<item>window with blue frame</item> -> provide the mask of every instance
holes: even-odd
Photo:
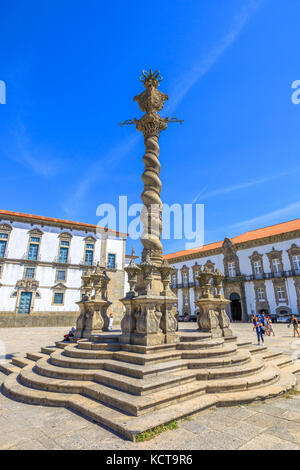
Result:
[[[6,249],[7,245],[8,235],[7,233],[0,233],[0,258],[5,256]]]
[[[24,278],[27,279],[33,279],[35,275],[35,268],[33,268],[29,267],[31,268],[27,268],[25,269]]]
[[[40,238],[36,237],[30,237],[30,243],[28,249],[27,259],[30,260],[37,260],[38,256],[39,249],[40,243]]]
[[[59,257],[59,263],[67,263],[68,261],[69,248],[70,242],[68,241],[63,240],[60,242]]]
[[[111,253],[110,254],[109,252],[108,257],[107,267],[111,269],[115,269],[116,267],[116,255]]]
[[[65,281],[66,279],[66,270],[57,270],[56,279],[58,281]]]
[[[87,265],[91,265],[93,264],[94,250],[94,244],[88,243],[87,242],[85,249],[85,264]]]
[[[53,304],[56,305],[63,305],[64,301],[64,293],[60,293],[56,292],[54,294],[53,300]]]

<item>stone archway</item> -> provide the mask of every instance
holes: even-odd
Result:
[[[232,321],[241,321],[242,319],[242,314],[241,299],[239,294],[234,292],[235,293],[230,294],[230,301],[231,301],[230,305],[231,315]]]

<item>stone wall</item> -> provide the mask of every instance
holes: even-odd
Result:
[[[78,312],[71,312],[55,313],[51,312],[45,313],[19,314],[4,312],[0,312],[0,328],[19,327],[53,327],[64,326],[68,327],[76,325],[76,320],[78,316]]]
[[[117,270],[113,272],[108,270],[107,274],[111,279],[108,285],[108,298],[112,303],[108,309],[108,315],[112,312],[114,319],[113,327],[120,326],[121,320],[124,314],[124,307],[122,303],[118,300],[124,297],[125,271],[121,270]]]

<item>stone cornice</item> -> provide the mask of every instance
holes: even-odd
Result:
[[[300,238],[300,229],[292,232],[288,232],[271,236],[243,242],[232,244],[237,251],[257,247],[279,242],[284,241],[292,240],[296,238]],[[214,255],[222,254],[225,252],[221,246],[220,248],[209,249],[204,251],[201,251],[180,256],[181,257],[168,258],[169,263],[173,264],[186,261],[202,258],[205,258]]]
[[[62,230],[66,230],[66,229],[86,232],[99,233],[104,233],[125,239],[128,237],[128,234],[116,231],[103,227],[99,227],[95,225],[69,221],[66,221],[58,219],[44,217],[34,216],[28,215],[30,214],[9,213],[9,211],[0,211],[0,220],[7,220],[11,224],[14,222],[21,222],[29,224],[33,226],[38,225],[42,227],[47,226],[54,226],[59,228]]]

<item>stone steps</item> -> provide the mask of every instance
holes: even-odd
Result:
[[[177,344],[176,347],[177,350],[192,350],[197,349],[195,350],[202,349],[206,349],[210,348],[219,347],[223,345],[225,341],[221,338],[219,339],[208,340],[208,341],[204,340],[200,342],[194,342],[196,341],[190,342],[185,341]]]
[[[65,355],[64,351],[58,351],[51,354],[50,358],[51,364],[66,368],[85,369],[92,369],[94,370],[99,369],[103,369],[104,361],[112,358],[113,353],[105,352],[98,353],[102,355],[102,359],[85,359],[69,357]]]
[[[103,361],[103,370],[109,371],[125,377],[133,377],[137,379],[143,379],[171,373],[180,370],[187,369],[188,365],[187,361],[178,361],[170,362],[149,366],[135,366],[128,364],[119,363],[116,361]],[[93,375],[101,369],[79,369],[68,367],[64,367],[60,361],[59,365],[52,363],[52,356],[48,360],[44,359],[37,361],[36,366],[42,375],[45,375],[59,378],[78,379],[81,377],[85,380],[93,380]]]
[[[53,352],[57,351],[59,349],[57,348],[53,346],[54,347],[41,347],[41,353],[48,355],[49,355]]]
[[[91,341],[95,343],[103,343],[101,342],[108,343],[118,343],[120,334],[118,333],[111,334],[113,333],[106,333],[108,334],[91,335],[90,340]]]
[[[12,361],[12,364],[17,366],[21,368],[25,367],[25,366],[34,364],[34,361],[31,360],[27,358],[21,357],[13,357],[11,363]]]
[[[12,398],[30,403],[43,404],[55,406],[64,406],[80,413],[84,416],[93,420],[109,428],[128,439],[134,441],[137,434],[148,430],[154,427],[176,419],[184,418],[202,410],[215,406],[230,406],[247,403],[256,400],[263,400],[277,396],[291,389],[296,383],[296,379],[292,374],[288,373],[282,372],[277,383],[269,385],[263,388],[232,393],[206,394],[184,401],[184,407],[182,402],[177,403],[136,417],[127,415],[117,410],[78,394],[50,393],[29,388],[17,382],[17,374],[11,374],[6,380],[3,386],[6,394]]]
[[[203,395],[186,401],[184,407],[181,402],[138,416],[129,416],[116,409],[106,406],[103,404],[79,394],[70,394],[42,391],[26,387],[18,382],[17,378],[17,374],[11,374],[6,380],[4,384],[5,393],[10,397],[16,400],[28,403],[34,404],[54,406],[63,406],[78,412],[84,416],[93,420],[111,429],[129,440],[135,441],[136,435],[152,428],[158,425],[167,423],[172,420],[180,418],[210,407],[216,405],[216,400],[214,396],[209,396]]]
[[[182,357],[183,359],[204,358],[208,358],[220,356],[225,357],[234,353],[236,353],[237,347],[234,343],[233,345],[229,344],[223,345],[225,346],[215,348],[211,348],[200,350],[195,350],[189,351],[183,350],[182,353]]]
[[[234,378],[223,380],[212,380],[207,382],[206,389],[206,393],[213,393],[232,392],[237,391],[248,390],[252,388],[256,389],[278,381],[279,379],[280,373],[278,369],[274,367],[263,370],[250,376]]]
[[[211,339],[211,335],[210,333],[206,333],[194,332],[196,333],[192,333],[180,334],[179,338],[180,342],[195,342],[193,341],[199,342],[203,340],[207,340]]]
[[[120,350],[120,345],[117,343],[93,343],[88,341],[84,342],[77,341],[77,348],[81,350],[97,350],[101,351],[103,350],[112,351],[116,351]]]
[[[243,377],[255,374],[263,370],[264,368],[264,364],[263,360],[258,360],[254,359],[256,360],[252,360],[244,365],[236,367],[226,367],[214,369],[201,369],[201,372],[197,371],[197,380],[205,380],[207,381],[212,380],[217,380],[226,378]]]
[[[36,353],[28,352],[30,353],[26,353],[26,358],[32,361],[36,361],[35,362],[40,359],[47,357],[47,354],[41,353]]]
[[[285,393],[292,388],[297,384],[297,380],[295,376],[288,371],[281,371],[279,380],[274,384],[269,385],[263,388],[256,389],[245,392],[228,393],[220,394],[218,396],[218,406],[234,406],[249,403],[255,401],[259,401],[277,397]]]
[[[248,362],[251,360],[251,354],[246,350],[239,350],[235,353],[225,357],[221,356],[210,358],[195,359],[195,358],[187,360],[190,368],[206,369],[207,368],[214,369],[218,369],[226,367],[232,367],[239,366]]]
[[[274,365],[279,368],[284,368],[288,366],[293,364],[293,361],[291,357],[286,355],[283,355],[272,360],[271,358],[270,360],[271,364]]]
[[[83,360],[92,359],[115,359],[119,361],[137,364],[144,365],[152,363],[158,363],[171,360],[181,359],[181,353],[174,350],[152,354],[143,354],[124,351],[119,351],[111,353],[105,351],[101,351],[92,349],[81,349],[74,345],[69,345],[64,348],[64,355],[68,357],[74,358],[85,359]]]
[[[79,393],[99,401],[107,405],[112,406],[126,413],[129,413],[135,416],[164,407],[179,401],[184,401],[188,399],[205,393],[205,384],[195,381],[181,385],[177,385],[166,390],[154,391],[151,395],[135,396],[119,390],[114,389],[102,384],[91,382],[77,382],[65,380],[61,381],[38,375],[30,368],[24,368],[20,373],[20,380],[23,385],[37,389],[66,393]]]
[[[281,357],[283,355],[282,352],[278,351],[276,352],[272,351],[274,352],[263,351],[261,355],[265,361],[273,360],[273,359]]]
[[[20,367],[16,366],[17,365],[12,365],[12,363],[6,362],[0,362],[0,372],[2,372],[7,375],[14,373],[18,373],[20,371]]]
[[[249,347],[247,347],[247,348],[251,354],[260,354],[260,353],[265,351],[267,350],[267,346],[263,346],[253,345],[253,344]]]
[[[64,352],[58,351],[51,354],[50,359],[51,364],[61,367],[76,369],[91,369],[95,370],[100,369],[104,369],[133,377],[142,378],[148,375],[155,375],[183,367],[187,367],[185,361],[180,360],[181,354],[174,357],[173,355],[169,356],[168,361],[162,361],[152,360],[151,355],[140,355],[143,360],[141,364],[136,364],[137,361],[132,363],[125,361],[124,357],[122,361],[118,355],[117,358],[115,352],[113,358],[111,357],[103,358],[102,360],[94,359],[75,358],[66,356]],[[149,356],[149,363],[144,364],[144,359],[148,359]]]
[[[112,359],[114,356],[114,351],[101,350],[79,349],[76,344],[72,344],[65,347],[63,351],[64,356],[76,359],[77,358],[86,360],[87,359],[96,359],[100,360],[107,359]]]
[[[243,341],[238,341],[237,344],[238,348],[242,348],[251,346],[254,344],[250,341],[246,341],[242,340]]]
[[[126,344],[120,344],[120,349],[123,351],[142,354],[157,353],[171,351],[175,351],[176,349],[176,343],[171,343],[173,344],[167,344],[151,346],[136,345]]]
[[[142,365],[156,364],[164,362],[177,360],[181,359],[182,355],[181,351],[175,351],[171,350],[171,351],[155,353],[142,354],[129,352],[125,351],[117,352],[114,353],[113,357],[115,360],[127,363]]]
[[[161,375],[153,376],[143,379],[125,376],[106,370],[85,371],[81,370],[61,368],[48,363],[46,360],[41,360],[36,364],[35,371],[40,375],[60,380],[89,381],[95,381],[127,392],[132,394],[139,395],[148,394],[156,390],[161,390],[177,384],[183,385],[182,384],[196,379],[197,375],[197,371],[186,369],[169,372],[167,376]]]

